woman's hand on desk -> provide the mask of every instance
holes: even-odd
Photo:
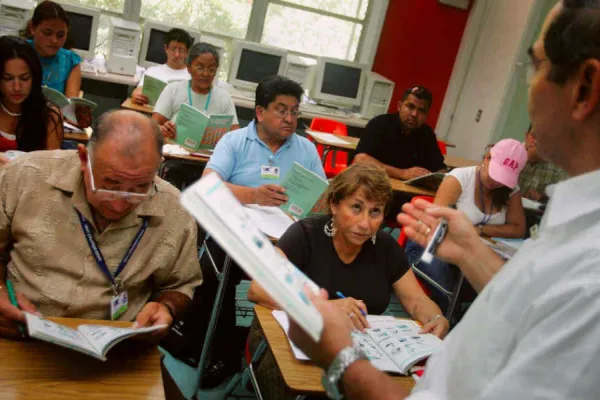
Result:
[[[280,206],[288,201],[288,197],[284,193],[286,189],[278,185],[272,184],[266,184],[254,189],[253,195],[254,199],[254,203],[263,206]]]
[[[4,337],[14,339],[22,339],[23,337],[20,332],[18,326],[19,323],[25,323],[25,318],[23,311],[33,313],[37,313],[36,307],[21,293],[17,292],[16,296],[19,308],[16,307],[11,303],[6,286],[2,283],[0,286],[0,337]]]
[[[176,137],[176,128],[175,124],[171,121],[166,121],[161,127],[161,133],[162,131],[164,137],[166,138],[175,139]]]
[[[421,331],[423,333],[430,333],[442,339],[445,337],[449,330],[449,321],[445,317],[441,316],[439,318],[435,317],[432,321],[426,323],[423,327]]]
[[[404,170],[404,175],[403,179],[408,180],[423,176],[431,173],[430,171],[424,168],[420,167],[413,167]]]
[[[2,166],[8,163],[10,160],[1,153],[0,154],[0,166]]]
[[[363,330],[370,327],[366,318],[365,315],[368,314],[366,305],[362,300],[358,300],[351,297],[345,297],[347,298],[330,300],[331,303],[335,305],[343,311],[350,319],[356,329]]]

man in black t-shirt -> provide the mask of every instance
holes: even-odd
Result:
[[[447,172],[443,157],[438,146],[436,136],[432,129],[425,123],[431,104],[432,96],[431,92],[422,86],[416,86],[405,91],[402,99],[398,105],[398,113],[380,115],[369,121],[357,147],[354,162],[361,163],[374,163],[384,168],[390,177],[407,180],[438,171]]]

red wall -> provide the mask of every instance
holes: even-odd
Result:
[[[395,82],[395,88],[389,112],[397,111],[397,103],[406,89],[416,85],[423,85],[433,93],[433,102],[427,121],[428,125],[435,127],[440,111],[469,14],[469,10],[463,10],[438,3],[438,0],[390,0],[373,67],[374,71]]]

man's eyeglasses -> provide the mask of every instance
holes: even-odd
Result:
[[[192,69],[200,74],[208,73],[206,74],[211,75],[217,74],[216,73],[218,69],[217,67],[193,67],[194,68]]]
[[[273,109],[274,113],[278,116],[277,117],[282,119],[287,118],[288,115],[290,115],[295,119],[299,118],[301,114],[301,110],[296,110],[290,111],[286,109],[280,108],[282,109],[277,108],[279,109]]]
[[[139,204],[151,197],[154,193],[154,186],[153,183],[146,193],[139,193],[123,191],[119,191],[104,189],[97,189],[95,183],[94,177],[91,164],[91,158],[89,152],[87,161],[90,177],[91,190],[97,197],[101,201],[107,201],[124,200],[132,204]]]
[[[536,73],[536,66],[545,61],[549,61],[549,59],[542,59],[540,60],[532,58],[529,60],[517,63],[517,67],[521,68],[525,74],[527,84],[531,84]]]
[[[185,54],[189,51],[188,50],[184,48],[174,47],[167,47],[167,50],[173,53]]]

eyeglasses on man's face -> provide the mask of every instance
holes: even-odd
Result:
[[[205,73],[209,75],[214,75],[217,73],[218,69],[218,67],[210,67],[198,66],[192,68],[194,71],[200,74],[205,74]]]
[[[537,72],[538,66],[543,62],[550,61],[548,58],[539,60],[534,58],[530,58],[529,60],[517,63],[517,67],[519,67],[524,72],[526,79],[527,84],[531,84]]]
[[[92,192],[94,193],[99,201],[109,201],[124,200],[132,204],[139,204],[151,197],[154,193],[154,187],[153,183],[146,193],[141,193],[103,189],[98,189],[95,184],[94,176],[92,168],[91,157],[90,153],[88,152],[87,162],[90,175],[90,184]]]
[[[288,115],[292,115],[290,116],[295,119],[299,118],[301,114],[300,110],[290,110],[283,108],[272,108],[271,110],[273,111],[278,118],[282,119],[287,118]]]
[[[183,54],[183,55],[187,54],[188,51],[187,48],[182,47],[170,46],[166,48],[168,51],[174,54]]]

